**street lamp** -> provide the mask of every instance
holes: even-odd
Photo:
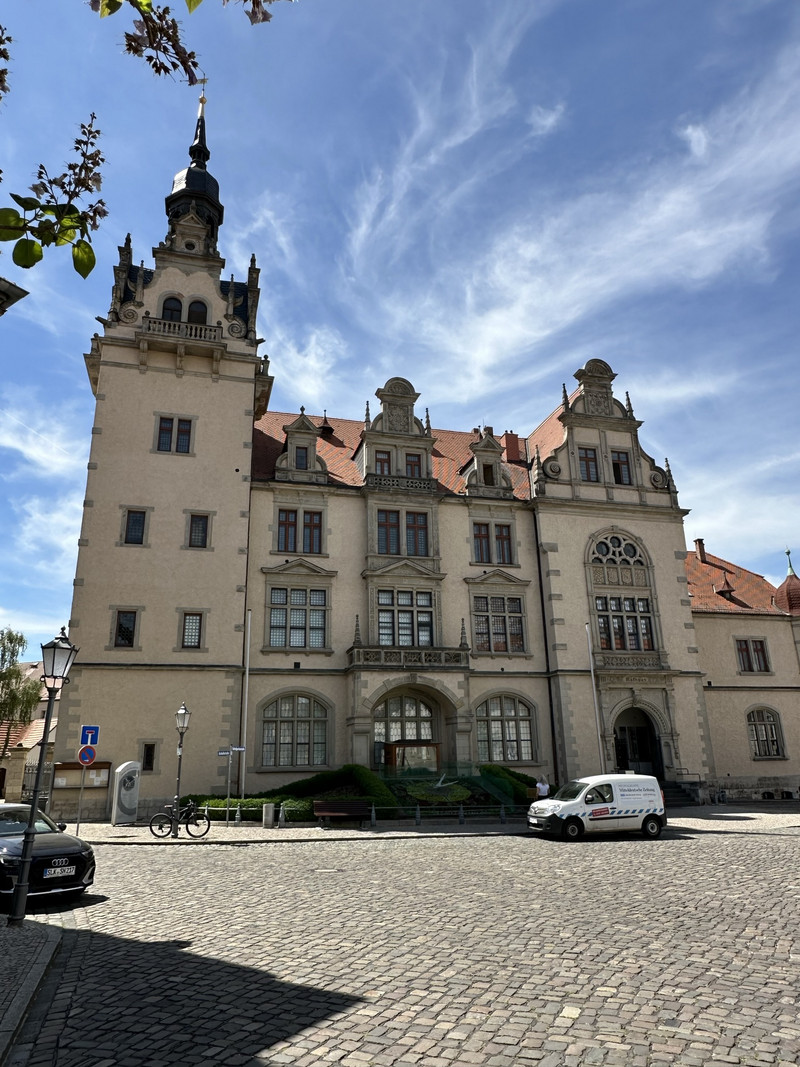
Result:
[[[43,675],[41,679],[48,692],[48,701],[35,779],[30,806],[29,819],[24,835],[19,874],[13,893],[8,925],[19,925],[25,918],[29,884],[29,878],[35,835],[35,827],[46,753],[56,696],[68,679],[68,675],[79,649],[70,643],[63,626],[60,635],[42,646]]]
[[[180,791],[181,769],[184,736],[188,729],[191,713],[183,702],[176,714],[176,728],[179,734],[179,741],[177,751],[178,762],[177,771],[176,794],[174,800],[172,828],[171,837],[178,838],[180,811]]]

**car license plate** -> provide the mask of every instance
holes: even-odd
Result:
[[[44,878],[52,878],[70,876],[74,875],[76,871],[76,865],[72,865],[70,866],[45,869],[44,874]]]

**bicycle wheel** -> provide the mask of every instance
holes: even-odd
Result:
[[[202,812],[196,812],[187,818],[184,824],[189,835],[193,837],[203,837],[208,833],[211,824],[208,815]]]
[[[170,815],[166,813],[160,812],[153,816],[150,821],[149,826],[151,833],[158,838],[164,838],[170,835],[172,828],[172,819]]]

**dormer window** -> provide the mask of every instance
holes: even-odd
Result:
[[[187,322],[191,324],[202,325],[207,324],[207,306],[203,301],[195,300],[189,304],[187,316]]]
[[[300,470],[308,470],[308,448],[305,446],[297,446],[295,449],[295,469]]]
[[[375,473],[384,476],[389,476],[391,473],[391,459],[389,450],[376,450],[375,455]]]
[[[581,480],[587,482],[599,482],[599,474],[596,448],[580,447],[578,451],[580,474]]]
[[[632,483],[629,456],[626,451],[612,450],[611,454],[612,468],[615,483],[621,485],[631,485]]]
[[[483,484],[487,486],[495,486],[494,469],[492,464],[483,464]]]
[[[166,321],[176,322],[180,322],[182,317],[182,304],[181,300],[175,297],[170,297],[164,300],[162,311],[162,319]]]

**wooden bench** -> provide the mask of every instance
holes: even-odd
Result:
[[[325,825],[331,818],[354,821],[358,821],[360,828],[364,821],[371,818],[371,806],[367,801],[344,798],[333,798],[321,800],[313,800],[313,815],[319,819],[321,825]]]

